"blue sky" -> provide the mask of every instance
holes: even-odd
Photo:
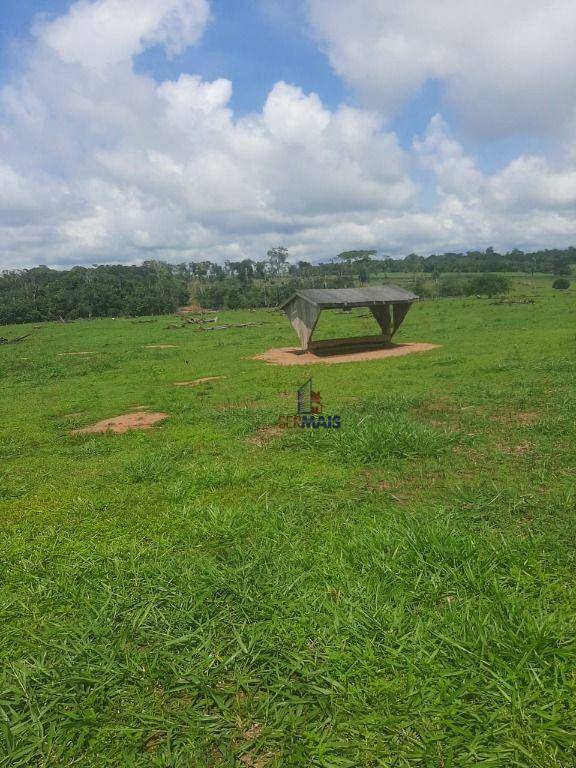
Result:
[[[333,73],[327,59],[307,32],[303,12],[298,0],[294,0],[291,15],[274,12],[273,7],[258,0],[213,0],[212,5],[213,18],[198,46],[189,49],[172,61],[168,60],[161,48],[151,50],[139,57],[137,69],[151,73],[159,80],[175,77],[182,71],[199,74],[209,81],[222,76],[233,81],[234,89],[231,104],[237,114],[260,110],[269,92],[275,83],[281,80],[298,85],[305,90],[318,92],[329,106],[334,107],[349,96],[342,81]]]
[[[326,105],[334,109],[343,102],[357,103],[356,95],[333,70],[327,57],[318,45],[307,22],[302,2],[298,0],[212,0],[212,19],[199,44],[174,57],[168,57],[161,45],[148,49],[135,59],[135,71],[151,75],[159,82],[177,77],[183,72],[200,75],[207,80],[223,77],[231,80],[234,86],[231,105],[237,115],[260,110],[274,84],[281,80],[319,94]],[[31,27],[37,14],[56,16],[63,13],[74,3],[70,0],[3,0],[0,42],[3,54],[2,71],[5,78],[9,73],[19,41],[29,40]],[[442,83],[431,78],[408,103],[390,118],[390,126],[396,131],[403,146],[408,147],[414,136],[423,134],[432,115],[441,112],[451,121],[457,121],[443,95]],[[476,142],[472,136],[465,135],[466,144],[485,170],[492,172],[518,154],[519,147],[526,151],[541,151],[546,144],[540,137],[521,134],[511,140],[497,138]]]
[[[472,0],[446,0],[440,7],[415,0],[244,0],[4,0],[0,9],[0,180],[0,266],[24,261],[66,264],[76,260],[137,260],[153,251],[161,258],[199,258],[208,247],[216,260],[256,255],[283,240],[297,257],[325,257],[348,247],[374,247],[393,254],[485,247],[520,247],[570,244],[576,237],[576,123],[574,45],[576,10],[572,0],[558,0],[544,16],[540,0],[486,0],[481,8]]]
[[[212,20],[199,44],[170,59],[160,46],[145,51],[136,61],[136,70],[153,75],[158,81],[176,77],[182,72],[199,74],[208,80],[226,76],[234,82],[233,108],[240,114],[260,109],[274,83],[283,80],[320,93],[327,104],[333,107],[350,97],[342,80],[334,74],[325,55],[319,50],[306,25],[303,8],[299,0],[290,0],[289,10],[283,9],[275,3],[258,0],[212,0]],[[10,68],[12,59],[10,48],[20,40],[29,40],[31,28],[36,14],[56,16],[64,12],[74,3],[70,0],[2,0],[2,23],[0,29],[0,45],[2,49],[2,71],[5,77]]]

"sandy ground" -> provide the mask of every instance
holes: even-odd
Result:
[[[132,430],[139,429],[149,429],[155,424],[167,418],[169,414],[161,413],[135,412],[104,420],[89,426],[79,429],[73,430],[70,434],[82,434],[111,432],[119,434]]]
[[[375,360],[379,359],[406,355],[418,352],[422,352],[438,348],[439,345],[424,343],[407,343],[394,345],[385,348],[371,349],[359,351],[346,351],[339,349],[332,353],[324,352],[320,353],[304,352],[298,348],[273,348],[262,354],[254,357],[253,359],[261,360],[273,365],[304,365],[322,363],[331,364]]]

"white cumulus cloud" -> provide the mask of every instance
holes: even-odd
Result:
[[[299,235],[326,228],[331,231],[337,217],[354,219],[366,211],[399,211],[414,203],[416,187],[408,176],[406,155],[375,113],[347,106],[330,111],[317,95],[280,81],[273,87],[260,111],[238,118],[230,107],[233,84],[223,77],[210,82],[188,72],[162,84],[134,71],[131,60],[145,47],[167,38],[170,18],[190,14],[199,24],[209,18],[206,3],[195,0],[145,0],[136,6],[131,0],[81,0],[64,16],[42,26],[21,74],[0,91],[0,154],[8,160],[0,169],[12,191],[4,207],[4,258],[11,265],[41,260],[59,264],[82,261],[149,258],[151,254],[170,259],[262,256],[271,244],[287,241],[309,257],[326,255],[300,243]],[[188,26],[171,40],[191,39]],[[318,234],[318,243],[325,247],[325,234]],[[136,26],[125,23],[131,16],[137,17]]]
[[[344,104],[330,109],[320,96],[293,83],[276,82],[257,111],[239,117],[231,107],[234,83],[223,77],[208,81],[188,71],[162,83],[135,71],[134,59],[148,47],[162,45],[170,55],[196,42],[211,18],[208,0],[78,0],[62,17],[39,20],[19,67],[0,90],[0,268],[45,263],[57,265],[111,261],[131,262],[153,257],[171,260],[261,258],[271,245],[288,245],[294,259],[328,257],[348,248],[377,248],[389,254],[487,246],[514,247],[568,244],[576,239],[576,126],[571,66],[572,46],[567,44],[574,15],[568,3],[552,0],[548,15],[539,14],[534,0],[486,1],[482,13],[468,0],[393,4],[387,0],[309,0],[310,17],[334,66],[365,99],[363,107]],[[391,111],[431,77],[441,79],[453,100],[480,131],[495,120],[496,105],[504,115],[538,114],[539,125],[564,129],[554,158],[522,153],[494,173],[486,173],[440,114],[431,117],[427,130],[402,147],[390,124]],[[555,37],[556,46],[545,59],[542,42]],[[526,55],[531,46],[545,73]],[[522,17],[511,35],[515,16]],[[512,130],[500,121],[497,130]]]
[[[79,0],[70,9],[69,13],[48,22],[39,23],[36,32],[39,39],[55,50],[62,60],[98,69],[129,60],[147,47],[155,45],[164,45],[169,54],[177,54],[198,40],[209,20],[210,12],[207,0]]]
[[[402,0],[308,0],[309,15],[317,36],[326,51],[335,70],[362,94],[370,106],[389,113],[418,92],[428,80],[438,81],[469,127],[485,134],[513,133],[522,127],[532,130],[556,130],[573,112],[576,81],[576,3],[572,0],[441,0]]]

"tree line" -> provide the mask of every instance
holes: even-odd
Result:
[[[3,271],[0,275],[0,324],[48,321],[52,320],[118,316],[126,315],[133,316],[170,313],[187,302],[188,296],[187,275],[182,272],[181,268],[155,261],[148,261],[139,266],[112,266],[76,267],[65,271],[55,270],[42,266],[26,270]]]
[[[324,288],[352,287],[373,282],[393,282],[395,273],[409,273],[412,287],[420,295],[458,295],[475,294],[494,295],[508,291],[509,282],[501,272],[551,273],[563,280],[571,275],[571,265],[576,264],[576,248],[546,250],[527,253],[517,250],[501,254],[492,249],[462,253],[446,253],[424,257],[413,254],[399,259],[383,256],[372,250],[353,250],[343,252],[328,262],[315,264],[305,261],[290,262],[287,248],[271,248],[264,260],[228,261],[222,265],[207,260],[173,265],[158,261],[147,261],[138,266],[106,265],[57,270],[42,266],[29,269],[0,272],[0,324],[7,324],[81,318],[167,314],[192,300],[206,308],[239,308],[275,306],[290,296],[296,289],[309,287]]]
[[[268,253],[268,259],[263,261],[244,260],[217,265],[207,261],[190,265],[190,282],[194,294],[202,305],[208,308],[240,308],[278,305],[299,288],[329,288],[350,287],[376,282],[394,281],[394,274],[402,273],[411,275],[411,288],[421,296],[497,295],[509,291],[511,283],[502,273],[549,273],[559,276],[571,276],[571,264],[576,264],[576,247],[563,250],[555,249],[525,253],[517,249],[506,253],[498,253],[493,248],[463,253],[447,253],[425,257],[411,254],[403,258],[379,257],[375,250],[353,250],[343,252],[327,263],[314,264],[304,261],[289,263],[287,248],[273,248]]]

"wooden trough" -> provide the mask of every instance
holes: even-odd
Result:
[[[372,287],[355,289],[304,289],[298,291],[280,307],[287,315],[299,338],[302,350],[330,353],[342,348],[353,349],[378,348],[388,345],[405,318],[413,302],[419,298],[415,294],[395,285],[389,284]],[[369,309],[380,327],[381,333],[376,335],[315,341],[311,340],[322,310],[329,309],[350,309],[364,306]]]

